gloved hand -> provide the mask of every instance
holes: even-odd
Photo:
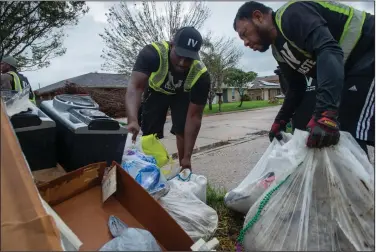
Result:
[[[286,126],[287,122],[283,120],[275,120],[273,124],[269,133],[269,138],[271,143],[273,141],[274,137],[278,140],[282,140],[282,138],[281,131],[285,131],[286,130]]]
[[[307,146],[313,148],[318,148],[327,147],[332,145],[336,145],[339,141],[340,137],[339,127],[339,123],[337,120],[337,113],[334,111],[326,111],[318,115],[314,115],[310,121],[307,126],[307,130],[309,131],[309,136],[307,140]]]

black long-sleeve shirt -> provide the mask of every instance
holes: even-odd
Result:
[[[343,52],[338,41],[340,40],[347,18],[345,14],[330,10],[315,2],[295,2],[286,9],[282,17],[282,31],[289,41],[287,41],[280,31],[274,45],[277,50],[284,60],[284,63],[278,63],[285,78],[288,84],[287,92],[284,103],[276,118],[277,120],[282,119],[287,120],[292,117],[294,112],[301,102],[306,88],[306,81],[305,76],[315,78],[317,82],[315,113],[319,113],[326,110],[337,110],[340,104],[343,84],[346,77],[346,73],[356,62],[361,57],[367,53],[373,52],[370,48],[374,47],[374,16],[367,13],[363,27],[361,36],[356,46],[345,64],[343,62]],[[311,59],[291,45],[291,41],[298,47],[312,55]]]

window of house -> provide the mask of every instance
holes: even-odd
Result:
[[[232,98],[234,101],[235,97],[235,90],[236,89],[232,88]]]

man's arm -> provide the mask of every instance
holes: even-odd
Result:
[[[184,134],[184,158],[191,159],[192,154],[193,150],[198,134],[200,130],[203,113],[204,108],[206,104],[210,87],[211,82],[209,72],[205,72],[200,78],[191,91],[191,99],[188,110],[186,120]]]
[[[288,122],[292,117],[295,111],[300,104],[302,100],[305,93],[306,87],[306,80],[305,76],[299,73],[294,71],[287,63],[282,63],[278,62],[282,75],[283,80],[280,79],[280,82],[285,81],[285,85],[286,92],[284,101],[282,106],[275,119],[277,121],[284,120],[282,121]],[[280,83],[282,87],[282,85],[284,84]]]
[[[344,73],[343,52],[337,41],[333,37],[327,26],[326,22],[317,11],[315,8],[315,3],[307,2],[296,2],[289,7],[283,15],[282,26],[287,37],[291,40],[299,47],[310,53],[316,57],[317,77],[317,88],[315,113],[320,114],[325,111],[338,110],[340,102],[344,78]]]
[[[0,88],[4,90],[7,89],[12,90],[12,86],[11,84],[12,80],[12,76],[9,74],[1,74],[1,79]]]
[[[141,96],[148,84],[148,80],[151,73],[157,70],[159,65],[159,57],[155,49],[150,45],[146,45],[140,52],[136,60],[131,76],[129,84],[127,89],[126,96],[126,108],[127,112],[128,124],[131,122],[138,122],[138,111],[140,107],[141,101]]]

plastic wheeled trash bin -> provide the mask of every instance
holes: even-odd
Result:
[[[66,171],[71,171],[92,163],[105,161],[110,165],[114,160],[120,164],[124,150],[127,133],[126,128],[120,125],[119,122],[111,118],[99,110],[99,106],[89,96],[73,95],[58,95],[53,100],[41,102],[41,110],[51,117],[56,122],[57,134],[56,140],[57,148],[57,157],[58,161]]]
[[[10,122],[11,122],[23,152],[28,163],[31,171],[34,171],[56,167],[56,152],[55,141],[56,123],[32,103],[25,103],[21,106],[26,106],[24,111],[15,114],[10,117]],[[12,110],[11,106],[19,106],[15,103],[22,102],[22,98],[13,98],[17,95],[17,92],[8,92],[2,91],[1,95],[7,107],[6,110]]]

